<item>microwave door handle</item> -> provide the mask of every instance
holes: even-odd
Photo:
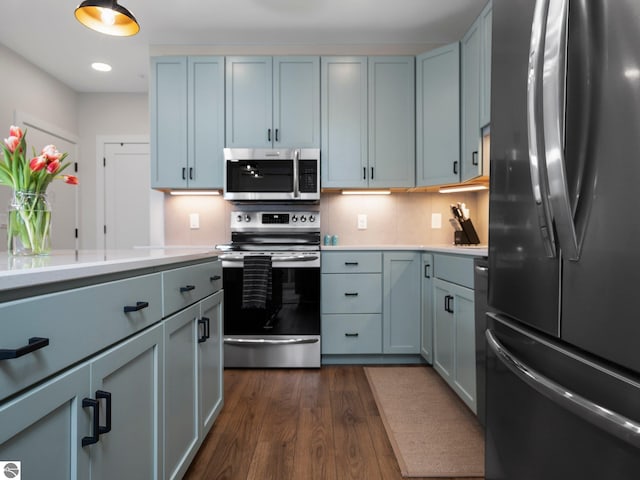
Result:
[[[300,196],[299,185],[299,150],[295,149],[293,152],[293,194],[294,198],[298,198]]]
[[[569,195],[564,151],[565,129],[564,121],[566,98],[566,60],[569,1],[565,0],[550,0],[546,27],[543,72],[543,117],[545,145],[545,159],[548,177],[549,194],[559,242],[563,254],[567,259],[575,261],[579,259],[579,248]]]
[[[552,227],[552,216],[548,198],[548,194],[545,181],[544,160],[539,157],[539,146],[545,139],[538,133],[538,125],[541,125],[540,110],[541,103],[539,83],[541,72],[541,63],[543,52],[545,23],[549,0],[537,0],[535,6],[531,34],[529,53],[527,87],[527,117],[528,149],[531,185],[538,216],[538,223],[543,242],[545,253],[548,258],[555,258],[557,250],[554,231]]]

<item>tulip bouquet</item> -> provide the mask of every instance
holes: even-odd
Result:
[[[59,152],[54,145],[46,145],[38,155],[34,148],[31,159],[27,160],[26,134],[19,127],[11,126],[8,137],[2,146],[3,154],[0,160],[0,184],[13,188],[13,196],[9,213],[8,226],[9,253],[16,254],[43,255],[50,251],[50,236],[51,212],[46,200],[46,189],[53,180],[58,178],[69,184],[79,184],[75,175],[62,175],[62,173],[71,163],[65,161],[68,154]]]

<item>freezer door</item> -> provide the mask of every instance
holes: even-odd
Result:
[[[533,327],[553,335],[559,335],[559,300],[560,262],[553,241],[554,229],[549,220],[541,127],[542,43],[543,25],[537,30],[532,28],[536,2],[529,0],[493,0],[491,126],[491,178],[489,248],[490,273],[489,280],[489,302],[491,306]],[[531,79],[533,83],[529,85],[529,58],[538,60],[536,73]],[[545,9],[537,11],[539,20],[544,20]]]
[[[566,159],[578,238],[581,244],[579,261],[566,261],[563,267],[562,338],[603,358],[640,372],[640,357],[638,346],[640,323],[635,307],[640,281],[640,222],[638,218],[638,188],[640,184],[640,46],[640,2],[636,0],[595,0],[588,2],[572,2],[569,20],[568,88],[566,126]],[[585,104],[591,112],[584,116]]]
[[[637,479],[640,468],[640,384],[635,380],[624,376],[540,336],[508,322],[491,313],[488,317],[488,331],[486,441],[485,453],[486,457],[485,478],[489,480],[507,479],[528,480],[604,479],[628,480]]]

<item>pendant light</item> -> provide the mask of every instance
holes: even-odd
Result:
[[[85,0],[75,9],[75,16],[79,22],[89,28],[104,34],[119,36],[131,36],[136,34],[140,29],[139,25],[131,12],[125,8],[118,4],[116,0]]]

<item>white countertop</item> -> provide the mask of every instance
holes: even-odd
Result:
[[[219,252],[210,247],[206,248],[137,248],[126,250],[88,250],[84,251],[62,250],[53,251],[50,255],[33,257],[27,256],[10,256],[5,252],[0,253],[0,291],[45,284],[55,282],[72,280],[145,268],[151,268],[169,264],[210,258],[214,258]]]
[[[483,245],[471,246],[467,245],[463,246],[457,246],[444,244],[430,245],[392,245],[386,244],[384,245],[351,245],[323,246],[320,248],[324,251],[350,251],[359,250],[363,251],[368,250],[393,250],[418,251],[442,253],[473,256],[488,256],[488,245]]]

